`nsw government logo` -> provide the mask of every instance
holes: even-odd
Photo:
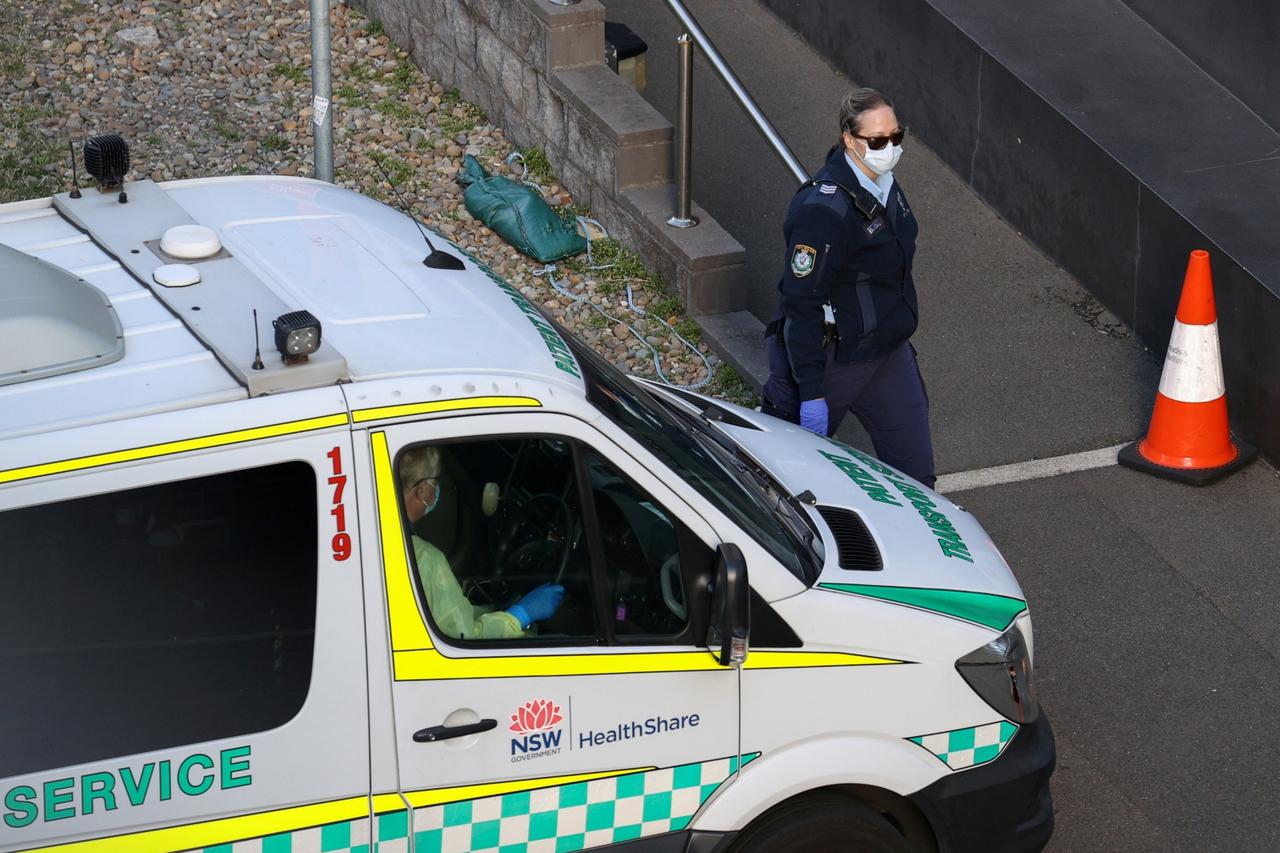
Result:
[[[550,700],[539,699],[526,702],[512,715],[510,729],[516,735],[511,738],[511,759],[513,763],[560,753],[563,731],[560,725],[563,720],[560,707]]]

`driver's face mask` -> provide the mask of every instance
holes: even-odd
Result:
[[[431,485],[432,489],[432,498],[429,504],[424,501],[424,515],[430,513],[436,508],[439,503],[441,492],[440,485],[438,479],[428,479],[423,481]]]

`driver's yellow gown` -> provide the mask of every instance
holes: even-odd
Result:
[[[471,604],[464,594],[447,559],[440,550],[414,534],[412,540],[419,574],[431,614],[439,630],[450,637],[464,639],[498,639],[524,637],[525,633],[517,619],[506,611],[486,612]]]

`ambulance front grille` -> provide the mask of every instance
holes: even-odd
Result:
[[[880,571],[883,567],[880,552],[873,538],[859,515],[848,509],[826,506],[817,506],[816,509],[830,528],[837,543],[840,568],[856,571]]]

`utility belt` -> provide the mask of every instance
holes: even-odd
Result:
[[[839,343],[840,337],[838,327],[834,322],[824,322],[823,327],[822,344],[823,348],[833,343]],[[765,326],[764,338],[776,336],[780,343],[784,343],[782,333],[785,322],[785,317],[777,317]]]

